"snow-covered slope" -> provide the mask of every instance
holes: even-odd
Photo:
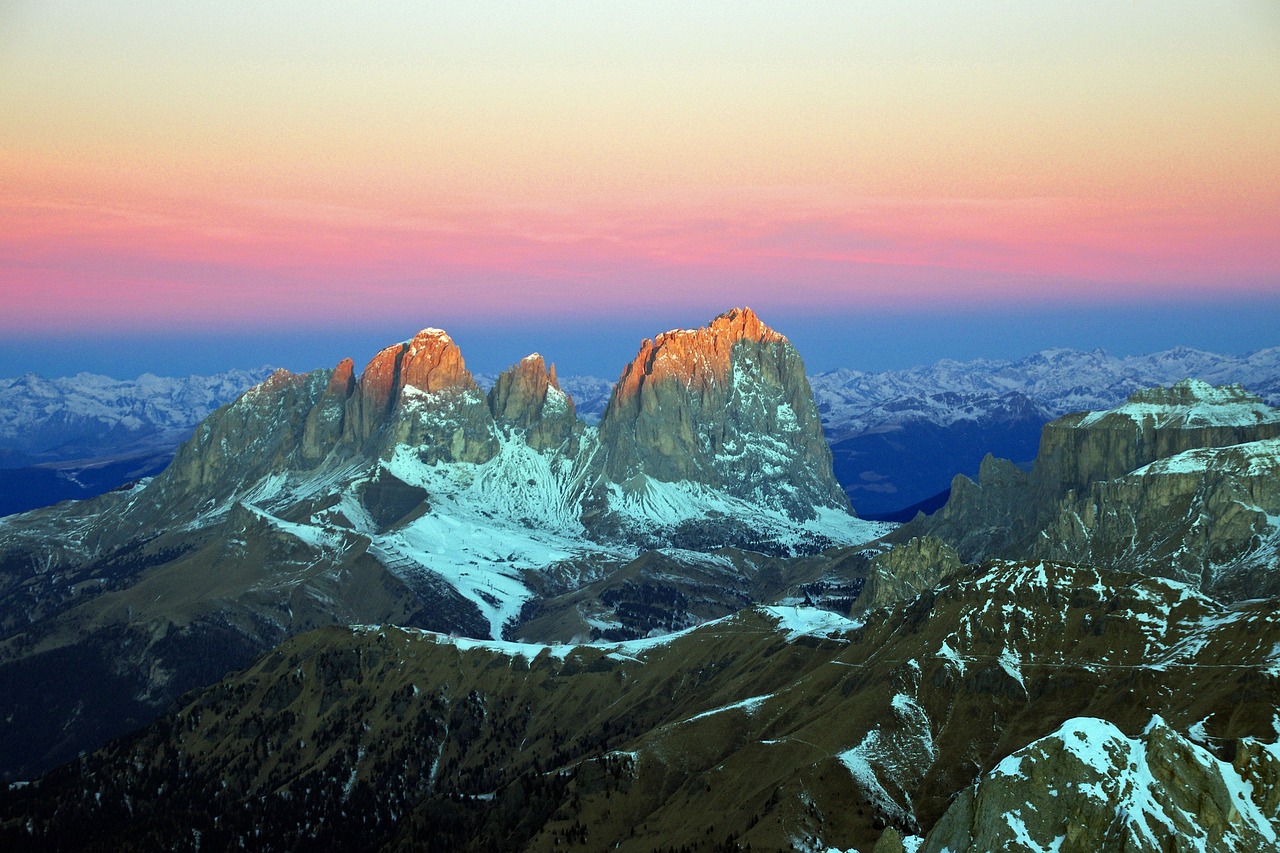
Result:
[[[1087,717],[1069,719],[1056,731],[1009,756],[957,799],[920,848],[923,853],[983,851],[1152,851],[1179,850],[1212,851],[1275,850],[1280,842],[1280,810],[1273,792],[1280,777],[1280,745],[1243,737],[1235,746],[1233,760],[1222,760],[1207,748],[1176,732],[1157,715],[1140,735],[1129,737],[1109,721]]]

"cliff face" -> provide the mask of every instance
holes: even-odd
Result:
[[[360,376],[356,401],[359,415],[355,424],[359,438],[366,440],[391,413],[408,386],[425,393],[478,390],[472,376],[466,369],[459,349],[449,336],[441,330],[428,327],[408,341],[386,348],[373,357]]]
[[[299,376],[279,369],[270,378],[246,392],[236,401],[212,413],[178,451],[171,465],[156,480],[155,491],[165,493],[165,501],[179,500],[184,496],[203,493],[205,498],[216,498],[236,486],[306,463],[303,458],[314,460],[326,450],[320,434],[326,431],[327,415],[332,416],[336,405],[329,391],[337,371],[321,370]],[[311,440],[306,440],[310,423]]]
[[[1161,574],[1236,599],[1280,594],[1280,439],[1268,439],[1226,447],[1195,449],[1151,463],[1123,477],[1094,484],[1083,494],[1068,494],[1034,549],[1044,557],[1105,566],[1159,566]]]
[[[1035,532],[1041,504],[1048,502],[1041,498],[1039,484],[1010,461],[996,458],[988,454],[980,464],[978,482],[959,474],[954,478],[947,504],[930,517],[918,517],[892,534],[892,541],[902,543],[918,536],[937,537],[955,548],[964,562],[978,563],[990,556],[1004,556],[1016,552]]]
[[[831,457],[800,356],[785,338],[762,323],[750,309],[734,309],[697,330],[676,330],[645,341],[635,359],[624,369],[599,427],[606,479],[633,491],[644,488],[643,479],[696,482],[748,500],[775,500],[796,518],[812,517],[814,506],[848,509],[848,501],[831,472]]]
[[[1070,414],[1045,426],[1034,470],[1038,480],[1062,492],[1086,489],[1092,483],[1117,478],[1150,463],[1195,448],[1221,447],[1280,435],[1280,413],[1237,385],[1215,387],[1197,380],[1186,380],[1168,388],[1155,388],[1132,394],[1124,405],[1108,411]]]
[[[932,517],[916,519],[890,537],[899,542],[928,534],[950,543],[967,563],[994,557],[1059,559],[1169,576],[1232,597],[1266,594],[1280,587],[1274,570],[1280,549],[1276,517],[1280,412],[1236,386],[1213,387],[1190,379],[1172,387],[1135,393],[1123,406],[1105,412],[1072,414],[1046,425],[1033,471],[1024,473],[1008,462],[987,458],[982,464],[978,483],[957,476],[948,504]]]
[[[332,371],[324,395],[316,406],[308,413],[301,442],[301,451],[304,461],[313,462],[325,458],[340,442],[344,431],[346,406],[357,387],[353,362],[349,357],[341,361]]]

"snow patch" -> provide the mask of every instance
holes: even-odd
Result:
[[[840,614],[814,607],[792,606],[763,606],[756,609],[775,620],[777,630],[785,632],[787,641],[791,642],[802,637],[817,637],[827,639],[832,639],[863,626],[866,622],[851,619]]]
[[[683,721],[685,723],[691,722],[732,710],[743,710],[750,714],[754,714],[764,702],[776,694],[771,693],[763,695],[752,697],[721,707],[700,713]]]

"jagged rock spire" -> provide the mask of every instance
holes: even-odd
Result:
[[[554,364],[548,368],[542,356],[535,352],[501,373],[488,395],[488,406],[499,424],[525,430],[529,444],[539,450],[560,445],[572,433],[577,420],[573,399],[560,389]]]

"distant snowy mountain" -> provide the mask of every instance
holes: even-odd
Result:
[[[86,499],[162,470],[201,420],[271,374],[270,367],[247,370],[231,370],[209,376],[163,377],[147,374],[127,381],[89,373],[50,379],[31,373],[13,379],[0,379],[0,517],[71,499]]]
[[[877,373],[840,369],[809,378],[833,452],[835,473],[860,515],[906,521],[914,512],[893,513],[943,494],[956,473],[975,476],[982,457],[989,453],[1024,464],[1035,456],[1042,425],[1070,412],[1108,410],[1139,390],[1193,378],[1216,384],[1240,384],[1272,405],[1280,404],[1280,346],[1241,356],[1222,355],[1181,347],[1158,353],[1117,358],[1101,350],[1048,349],[1017,361],[977,360],[965,362],[942,360],[932,365]]]
[[[33,373],[10,379],[0,379],[0,466],[11,468],[40,463],[129,455],[136,456],[163,450],[170,453],[207,415],[271,374],[272,368],[264,367],[250,370],[230,370],[209,376],[163,377],[147,374],[129,381],[84,372],[71,377],[48,379]]]
[[[1165,351],[1146,355],[1118,357],[1099,349],[1091,351],[1068,349],[1045,350],[1017,361],[979,359],[965,362],[944,359],[931,365],[874,373],[841,368],[809,377],[827,430],[833,441],[907,421],[924,420],[944,427],[960,421],[977,421],[1019,394],[1052,418],[1076,411],[1111,409],[1136,391],[1194,377],[1215,384],[1240,384],[1272,405],[1280,404],[1280,346],[1241,356],[1209,353],[1182,346]]]

